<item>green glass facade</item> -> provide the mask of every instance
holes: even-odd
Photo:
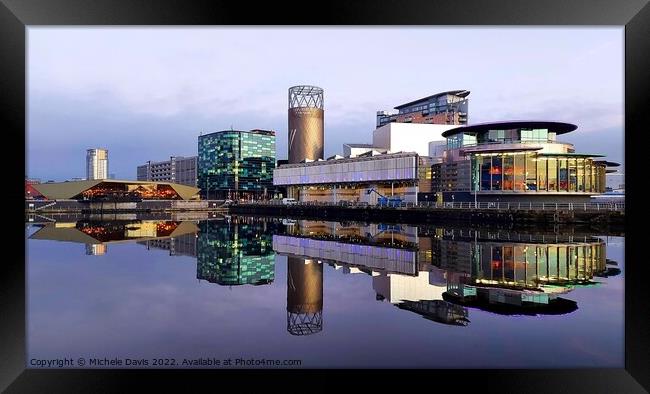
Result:
[[[204,221],[199,224],[200,231],[197,241],[197,278],[221,285],[264,285],[274,281],[275,254],[272,248],[272,236],[276,229],[277,224],[262,222],[238,223],[226,223],[219,221]]]
[[[273,170],[275,166],[275,132],[263,130],[239,131],[230,130],[217,132],[200,136],[198,140],[198,180],[197,185],[201,190],[202,197],[216,199],[229,199],[249,198],[260,199],[268,197],[273,189]]]
[[[603,193],[605,189],[605,166],[594,163],[593,159],[586,157],[551,155],[547,156],[543,154],[521,152],[519,153],[474,155],[471,159],[473,179],[472,190],[487,191],[563,192],[572,193]]]

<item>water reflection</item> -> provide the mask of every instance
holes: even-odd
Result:
[[[501,314],[560,314],[574,312],[578,307],[576,302],[557,296],[571,292],[575,287],[595,285],[594,276],[607,272],[605,253],[605,242],[595,237],[556,237],[526,235],[495,232],[462,231],[443,231],[439,234],[440,256],[435,264],[447,271],[447,289],[443,299],[462,305],[470,306]]]
[[[272,234],[279,230],[279,223],[271,221],[257,221],[252,218],[235,218],[235,220],[221,221],[204,221],[199,224],[200,231],[197,240],[197,278],[221,285],[262,285],[272,283],[274,279],[275,265],[275,254],[272,248]]]
[[[287,331],[293,335],[309,335],[317,333],[321,331],[323,327],[322,310],[323,312],[323,264],[314,260],[291,256],[287,258]]]
[[[323,330],[323,273],[325,263],[341,273],[368,275],[377,301],[384,302],[437,323],[454,326],[468,326],[471,322],[471,310],[476,309],[504,315],[532,315],[567,314],[578,310],[577,302],[567,298],[576,287],[597,285],[595,277],[609,277],[620,273],[615,262],[606,260],[606,243],[597,237],[513,232],[494,230],[447,229],[422,226],[329,222],[324,221],[261,219],[246,217],[228,217],[215,220],[189,221],[128,219],[105,221],[89,218],[72,221],[43,223],[29,238],[36,240],[53,240],[86,244],[86,254],[99,255],[107,254],[107,244],[134,241],[150,250],[167,250],[171,256],[190,256],[196,258],[196,278],[221,286],[268,285],[275,281],[275,254],[287,256],[286,324],[288,333],[298,336],[316,334]]]
[[[36,225],[39,229],[31,235],[29,239],[44,240],[50,240],[85,244],[86,255],[103,255],[107,253],[107,244],[127,241],[127,242],[146,239],[162,240],[186,235],[195,238],[198,228],[194,222],[182,221],[136,220],[127,220],[101,221],[90,219],[84,219],[73,222],[52,222]]]
[[[301,220],[289,223],[284,234],[273,235],[273,250],[292,259],[304,258],[308,261],[326,262],[336,269],[343,267],[346,273],[364,273],[372,276],[372,286],[378,300],[387,301],[401,309],[417,313],[430,320],[445,324],[464,326],[470,322],[468,307],[500,314],[530,315],[571,313],[578,308],[576,302],[562,297],[577,287],[598,285],[592,278],[616,275],[620,270],[607,266],[604,240],[590,236],[535,235],[500,231],[430,228],[401,225],[360,224]]]

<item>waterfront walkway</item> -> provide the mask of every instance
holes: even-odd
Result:
[[[386,206],[370,205],[366,203],[341,203],[337,204],[316,202],[301,202],[290,205],[292,207],[331,207],[383,209],[397,209],[401,210],[414,209],[444,209],[467,210],[483,209],[488,210],[502,210],[509,211],[516,210],[539,211],[608,211],[625,212],[625,202],[600,202],[578,203],[544,203],[522,202],[432,202],[407,203],[403,202],[394,206]],[[258,202],[245,202],[236,204],[246,206],[250,205],[255,206],[282,206],[283,204],[278,201],[260,201]]]
[[[442,223],[452,221],[472,223],[563,224],[613,225],[622,228],[624,224],[625,212],[625,202],[552,203],[496,202],[447,202],[443,203],[423,202],[417,204],[404,203],[394,206],[373,206],[361,203],[351,204],[301,203],[285,205],[278,201],[241,202],[227,205],[224,201],[144,201],[140,203],[98,203],[89,204],[76,201],[33,201],[27,200],[25,209],[27,214],[68,213],[120,213],[173,212],[215,212],[254,215],[278,216],[292,218],[321,218],[331,220],[350,220],[373,221],[400,223]]]

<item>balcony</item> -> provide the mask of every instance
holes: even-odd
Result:
[[[574,151],[573,144],[570,143],[547,139],[547,140],[524,141],[516,140],[500,140],[476,143],[463,145],[462,147],[452,148],[447,150],[458,150],[460,155],[476,153],[503,152],[514,151],[535,151],[544,150],[550,153],[570,153]]]

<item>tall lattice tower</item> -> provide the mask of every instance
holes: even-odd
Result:
[[[288,160],[289,164],[301,162],[306,159],[313,160],[324,159],[324,122],[323,89],[319,87],[307,85],[300,85],[289,88],[288,95]]]

